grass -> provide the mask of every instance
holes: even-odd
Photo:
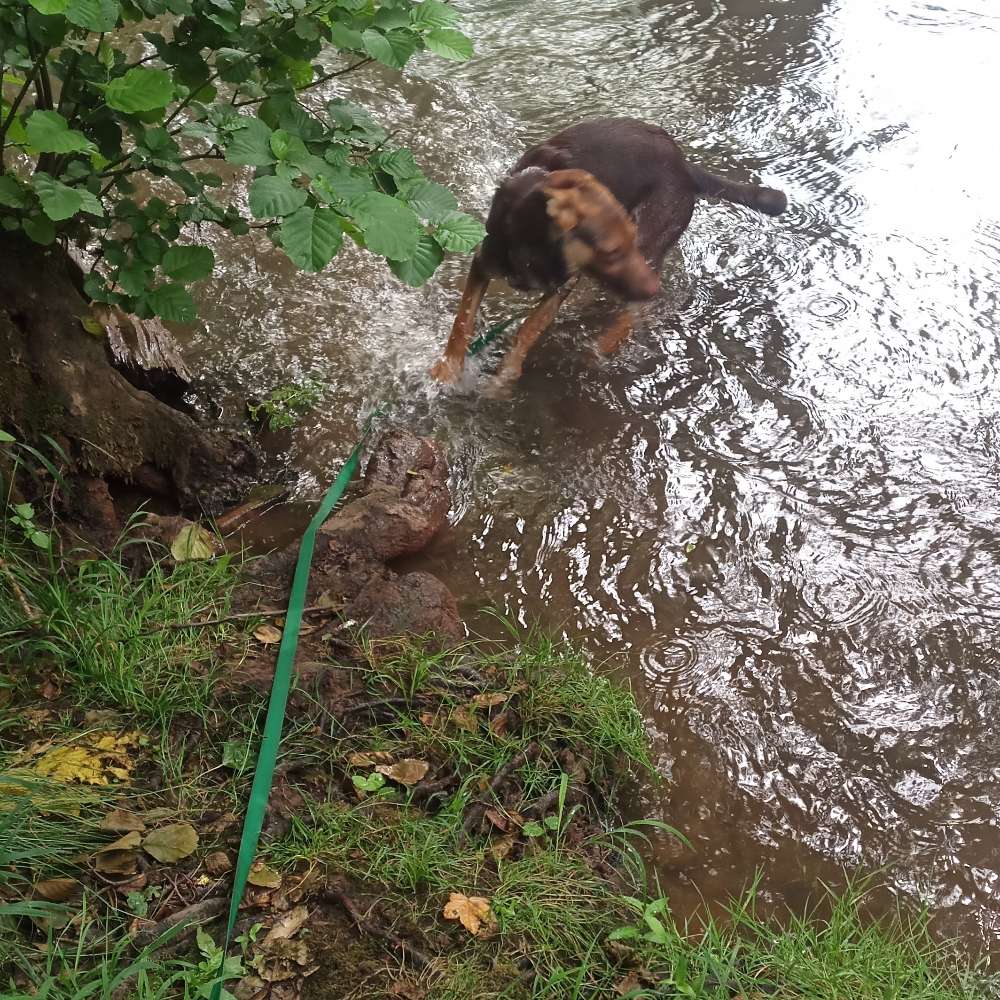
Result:
[[[40,557],[10,542],[0,545],[0,554],[7,572],[0,589],[0,662],[21,675],[26,668],[64,685],[84,707],[116,709],[143,725],[166,727],[177,713],[207,715],[219,666],[216,651],[223,640],[237,632],[233,627],[177,628],[177,624],[227,615],[238,571],[231,558],[183,563],[168,573],[161,561],[137,580],[114,558],[85,556],[81,553]],[[37,616],[37,627],[26,627],[24,601]]]
[[[284,837],[265,848],[269,864],[298,874],[323,868],[341,876],[374,920],[435,956],[414,985],[429,1000],[597,1000],[609,997],[725,1000],[984,1000],[997,990],[930,935],[925,915],[894,914],[879,922],[866,915],[867,885],[819,895],[813,910],[776,919],[758,915],[753,890],[733,905],[728,917],[683,925],[671,916],[668,900],[649,886],[641,849],[652,820],[615,827],[615,802],[623,775],[652,771],[642,718],[629,691],[594,672],[579,652],[538,635],[513,635],[507,645],[483,645],[443,655],[415,645],[388,659],[375,653],[351,672],[365,687],[358,696],[389,705],[371,718],[300,698],[308,707],[287,724],[281,765],[312,776],[313,794]],[[45,711],[44,738],[59,741],[80,733],[88,709],[112,710],[122,728],[141,728],[151,740],[134,772],[147,786],[85,789],[25,778],[23,725],[0,727],[0,977],[0,996],[109,1000],[117,989],[139,1000],[184,1000],[202,995],[219,958],[209,937],[199,938],[200,953],[170,955],[132,948],[125,930],[132,916],[124,893],[91,882],[79,859],[110,838],[98,822],[110,807],[146,799],[196,823],[203,812],[242,809],[253,766],[223,765],[224,747],[254,749],[262,698],[251,694],[238,704],[220,704],[215,696],[220,644],[243,636],[224,627],[177,629],[168,626],[226,616],[238,571],[229,560],[154,567],[137,579],[112,558],[50,555],[0,538],[0,654],[9,671],[0,693],[22,707],[46,679],[62,690],[58,705]],[[394,955],[371,962],[364,981],[335,982],[313,997],[388,996],[400,973]],[[441,790],[426,799],[378,777],[377,760],[425,760]],[[443,919],[444,905],[455,892],[488,898],[494,926],[481,937]],[[54,910],[29,898],[33,881],[68,874],[83,883],[82,900]],[[197,874],[195,869],[167,869],[153,889]],[[471,809],[494,809],[484,828],[465,828]],[[28,919],[49,920],[47,935],[24,936]],[[202,721],[190,742],[179,736],[191,718]],[[25,622],[24,603],[38,614],[34,625]]]

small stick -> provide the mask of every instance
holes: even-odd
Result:
[[[33,623],[37,623],[40,618],[40,612],[31,606],[24,593],[13,574],[4,560],[0,559],[0,570],[8,582],[26,618]]]
[[[426,967],[432,964],[432,959],[419,949],[390,930],[381,927],[368,920],[361,912],[354,900],[346,894],[342,886],[333,884],[324,893],[325,897],[340,904],[360,931],[382,939],[401,952],[404,957],[417,967]]]
[[[134,947],[141,949],[150,944],[166,932],[187,921],[190,925],[180,932],[179,937],[185,937],[201,923],[218,917],[228,905],[228,900],[220,897],[211,897],[186,906],[160,921],[150,928],[139,931],[133,940]],[[174,937],[169,943],[174,944],[180,938]]]
[[[167,630],[207,627],[242,620],[257,618],[268,618],[281,616],[287,614],[287,607],[278,609],[265,609],[248,612],[235,613],[227,616],[199,621],[190,621],[179,623],[169,623],[154,629],[138,633],[140,635],[148,635]],[[303,614],[310,614],[322,612],[336,613],[340,608],[327,605],[316,605],[303,608]]]

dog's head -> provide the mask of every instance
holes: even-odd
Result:
[[[542,187],[548,215],[556,232],[560,236],[568,270],[587,272],[630,302],[653,298],[660,290],[660,280],[637,247],[636,228],[625,209],[609,190],[588,172],[574,169],[554,171],[547,176]]]

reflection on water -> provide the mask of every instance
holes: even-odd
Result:
[[[993,0],[638,0],[581,4],[563,0],[466,0],[478,59],[456,70],[428,60],[401,81],[376,72],[351,83],[417,151],[429,174],[454,186],[465,205],[484,213],[496,179],[529,142],[581,117],[622,112],[661,123],[708,165],[786,189],[793,208],[777,221],[724,205],[703,205],[667,268],[667,294],[639,336],[609,363],[595,363],[586,342],[605,314],[599,295],[582,296],[539,349],[510,403],[481,401],[475,393],[443,395],[426,378],[456,305],[464,262],[452,261],[428,288],[413,293],[348,251],[320,278],[296,274],[267,246],[219,247],[225,274],[210,294],[210,322],[191,345],[190,359],[258,390],[306,373],[331,382],[330,406],[298,432],[291,457],[306,496],[330,477],[354,437],[358,414],[382,396],[398,399],[404,419],[449,441],[456,478],[454,528],[437,542],[429,561],[473,609],[484,601],[566,633],[631,677],[649,717],[661,768],[674,782],[646,792],[652,805],[693,838],[694,853],[665,848],[660,862],[677,905],[724,896],[770,860],[769,891],[789,901],[842,864],[884,865],[895,888],[931,904],[944,929],[999,953],[1000,651],[1000,438],[996,288],[1000,269],[1000,139],[987,108],[1000,52],[1000,17]],[[519,298],[492,298],[493,318],[509,314]]]

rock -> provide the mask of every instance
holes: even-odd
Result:
[[[400,576],[393,574],[387,579],[373,579],[346,608],[345,615],[363,625],[367,634],[375,640],[403,636],[420,637],[433,637],[460,642],[464,633],[455,598],[444,584],[429,573],[416,571]]]

